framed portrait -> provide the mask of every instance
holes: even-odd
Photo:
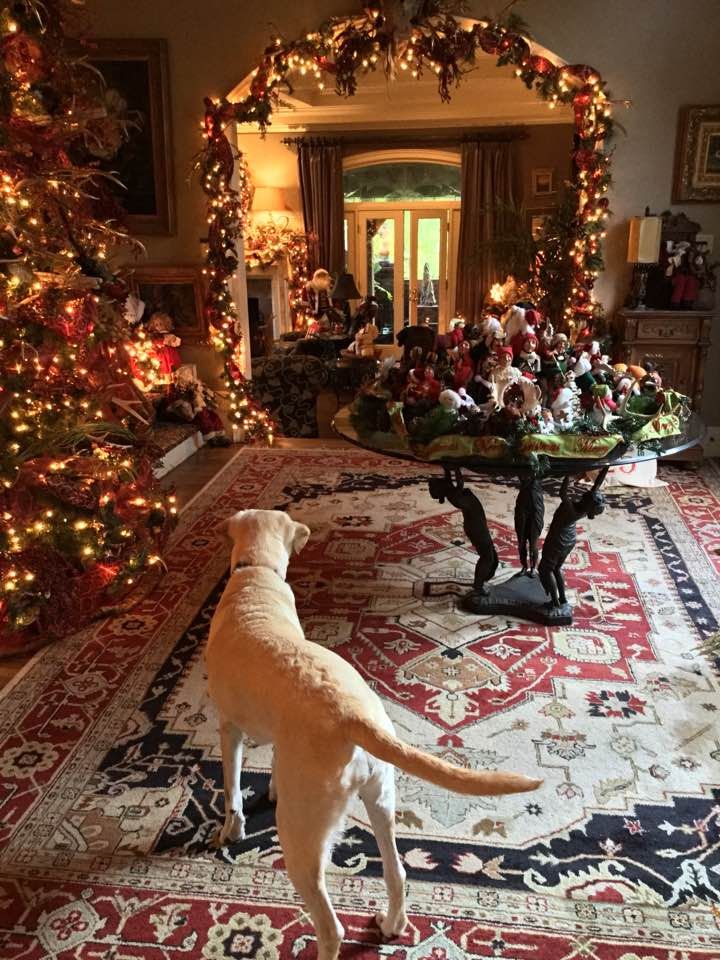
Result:
[[[554,168],[534,168],[531,173],[532,179],[532,192],[534,197],[552,196],[555,192],[554,173]]]
[[[203,305],[204,297],[204,288],[201,268],[192,266],[165,266],[143,265],[132,269],[129,279],[132,291],[144,303],[144,311],[141,318],[144,323],[155,312],[165,312],[172,318],[176,335],[186,342],[190,343],[202,341],[206,336]]]
[[[680,109],[678,126],[672,199],[672,203],[720,203],[720,105],[709,106],[687,106]]]
[[[131,233],[138,235],[171,235],[175,233],[175,202],[169,92],[169,74],[167,41],[160,39],[99,39],[88,42],[87,59],[105,80],[104,96],[110,112],[123,118],[127,136],[112,156],[101,159],[101,168],[114,173],[125,188],[117,187],[117,200],[127,214],[127,224]]]

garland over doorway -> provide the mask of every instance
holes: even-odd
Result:
[[[233,417],[247,427],[248,399],[242,371],[242,334],[229,283],[238,267],[237,247],[243,231],[247,207],[246,165],[235,166],[239,154],[225,132],[230,123],[254,124],[264,135],[284,93],[292,91],[292,77],[312,75],[321,89],[332,82],[339,96],[353,96],[361,76],[381,68],[391,77],[404,70],[416,78],[434,72],[442,101],[450,101],[452,91],[472,67],[478,51],[496,57],[498,66],[514,65],[517,77],[553,108],[559,104],[572,105],[575,131],[569,201],[575,213],[563,237],[548,237],[538,256],[537,275],[551,279],[562,271],[561,262],[567,260],[565,276],[568,289],[564,311],[565,326],[574,338],[589,335],[596,307],[592,290],[603,265],[601,244],[609,211],[610,158],[613,129],[611,96],[598,71],[584,64],[570,65],[539,52],[513,21],[472,21],[460,16],[459,3],[436,0],[423,4],[422,14],[408,18],[406,4],[388,0],[366,5],[358,15],[330,19],[317,30],[293,41],[274,37],[252,74],[249,94],[238,102],[206,99],[203,128],[206,144],[199,159],[203,188],[207,196],[209,229],[206,270],[208,287],[205,309],[214,344],[223,354]],[[263,423],[254,413],[250,437],[262,434]]]

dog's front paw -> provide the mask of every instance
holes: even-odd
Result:
[[[389,917],[385,912],[380,912],[376,914],[375,920],[385,939],[394,939],[403,935],[407,924],[407,917],[404,913],[397,917]]]
[[[236,842],[245,839],[245,821],[244,817],[235,813],[230,813],[226,818],[224,825],[217,832],[212,843],[218,849],[223,847],[230,843]]]

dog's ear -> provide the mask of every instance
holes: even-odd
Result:
[[[311,534],[310,528],[301,523],[293,521],[294,531],[292,545],[292,552],[296,554],[300,552],[306,545]]]
[[[222,537],[233,541],[233,536],[232,534],[234,521],[238,520],[247,511],[240,510],[216,525],[214,529],[217,534]]]

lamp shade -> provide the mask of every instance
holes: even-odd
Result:
[[[255,188],[252,204],[252,210],[257,213],[262,212],[284,212],[287,208],[284,192],[282,188],[265,186],[259,186]]]
[[[629,263],[640,264],[654,264],[658,262],[660,249],[662,226],[662,221],[660,217],[646,216],[644,217],[634,217],[630,219],[630,224],[627,259]]]
[[[357,289],[352,273],[341,273],[338,277],[330,294],[331,299],[342,301],[361,299],[362,295]]]

